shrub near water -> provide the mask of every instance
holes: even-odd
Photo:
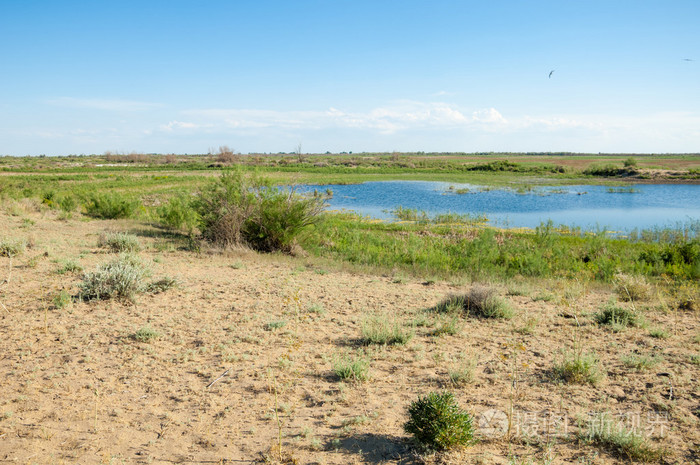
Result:
[[[165,205],[160,206],[156,211],[162,225],[173,230],[183,230],[189,232],[193,231],[196,227],[199,219],[197,212],[193,209],[192,200],[183,194],[170,198]]]
[[[296,194],[293,189],[283,190],[276,187],[268,180],[256,175],[247,176],[239,170],[225,173],[201,192],[193,207],[199,215],[202,234],[207,240],[222,246],[247,245],[257,250],[267,252],[276,251],[291,252],[296,243],[297,238],[305,228],[316,223],[325,206],[325,199],[319,196],[305,197]]]

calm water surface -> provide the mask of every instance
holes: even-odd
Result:
[[[351,210],[363,215],[383,219],[392,219],[390,211],[398,206],[425,211],[431,215],[449,212],[463,214],[484,214],[494,225],[510,227],[534,227],[551,219],[555,223],[587,229],[605,228],[618,231],[676,226],[680,222],[685,223],[700,220],[700,185],[632,185],[633,192],[610,193],[609,186],[580,185],[576,186],[539,187],[525,193],[509,189],[497,189],[486,191],[480,186],[438,182],[408,181],[387,181],[348,185],[305,186],[305,189],[324,191],[329,188],[334,192],[329,208],[335,210]],[[469,193],[457,194],[457,189],[469,189]],[[630,190],[630,186],[612,189]]]

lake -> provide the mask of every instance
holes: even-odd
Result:
[[[683,184],[639,185],[619,187],[584,185],[523,188],[518,189],[489,188],[473,185],[441,182],[405,181],[384,181],[345,185],[304,186],[302,191],[331,189],[334,194],[329,203],[330,210],[349,210],[378,219],[393,219],[390,211],[398,207],[423,210],[430,215],[452,212],[460,214],[485,215],[493,225],[504,227],[535,227],[551,219],[557,225],[562,224],[587,230],[606,229],[614,231],[629,231],[635,229],[649,229],[659,227],[674,227],[678,225],[700,220],[700,186]]]

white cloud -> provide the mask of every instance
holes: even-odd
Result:
[[[167,131],[173,131],[177,129],[197,129],[203,126],[195,123],[178,121],[174,120],[160,126],[160,129]]]
[[[59,97],[59,98],[47,100],[46,104],[64,107],[74,108],[93,109],[109,111],[144,111],[161,106],[160,104],[128,100],[112,99],[90,99],[66,97]]]
[[[444,128],[465,127],[475,123],[488,124],[506,122],[501,114],[493,108],[474,111],[472,116],[468,116],[454,105],[441,102],[428,102],[402,101],[388,106],[378,107],[365,112],[350,112],[331,107],[324,111],[286,111],[243,109],[205,109],[189,110],[182,113],[188,117],[206,123],[211,127],[215,126],[232,129],[260,129],[267,128],[290,129],[336,129],[345,128],[374,130],[387,134],[408,130],[424,128]],[[167,129],[175,129],[174,126]]]

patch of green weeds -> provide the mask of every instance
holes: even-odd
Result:
[[[602,379],[602,375],[598,366],[598,360],[594,353],[585,353],[579,349],[571,353],[564,353],[562,360],[554,365],[553,370],[554,378],[570,384],[588,384],[595,385]]]
[[[387,314],[378,314],[365,318],[361,323],[361,330],[362,340],[367,344],[381,344],[385,345],[398,344],[405,344],[413,338],[414,334],[410,329],[405,328],[398,319],[389,317]]]
[[[601,311],[595,315],[595,319],[599,324],[608,326],[615,332],[621,331],[628,327],[642,327],[645,325],[645,321],[640,313],[632,309],[618,305],[613,302],[611,302],[604,307]]]
[[[670,337],[669,332],[662,328],[654,328],[649,330],[649,336],[654,338],[661,339],[666,339]]]
[[[53,297],[52,302],[54,307],[59,310],[64,308],[68,306],[72,302],[72,298],[70,294],[67,290],[63,289]]]
[[[156,339],[160,338],[162,335],[155,330],[147,326],[143,326],[143,327],[139,329],[128,337],[132,339],[139,342],[149,342]]]
[[[370,374],[369,376],[370,361],[364,355],[352,356],[347,355],[337,359],[333,364],[333,371],[339,380],[344,381],[357,381],[361,382],[369,380]]]
[[[264,328],[268,331],[275,331],[282,328],[286,326],[287,322],[284,320],[275,320],[269,322],[265,324]]]
[[[603,414],[589,422],[588,428],[579,434],[579,439],[586,443],[597,445],[611,452],[619,457],[636,462],[651,463],[656,462],[660,462],[666,454],[665,450],[650,444],[649,440],[636,431],[625,428],[623,424],[617,423],[607,415]]]
[[[135,235],[123,232],[105,231],[100,236],[98,242],[99,247],[107,248],[114,252],[120,253],[121,252],[137,252],[141,250],[141,246],[139,240]]]
[[[63,262],[62,266],[59,267],[56,271],[57,274],[62,275],[68,273],[81,273],[83,270],[83,268],[76,260],[70,259]]]
[[[462,328],[462,323],[458,313],[448,314],[438,315],[435,321],[435,327],[431,334],[433,336],[451,335],[452,336],[459,334]]]
[[[510,319],[514,316],[514,310],[504,299],[497,295],[496,289],[485,286],[474,286],[466,293],[462,295],[452,295],[437,305],[433,310],[439,313],[458,313],[470,316],[485,318]]]
[[[662,361],[661,357],[654,355],[649,356],[636,354],[630,354],[622,357],[622,361],[625,366],[629,368],[633,369],[637,371],[645,371],[651,369]]]

